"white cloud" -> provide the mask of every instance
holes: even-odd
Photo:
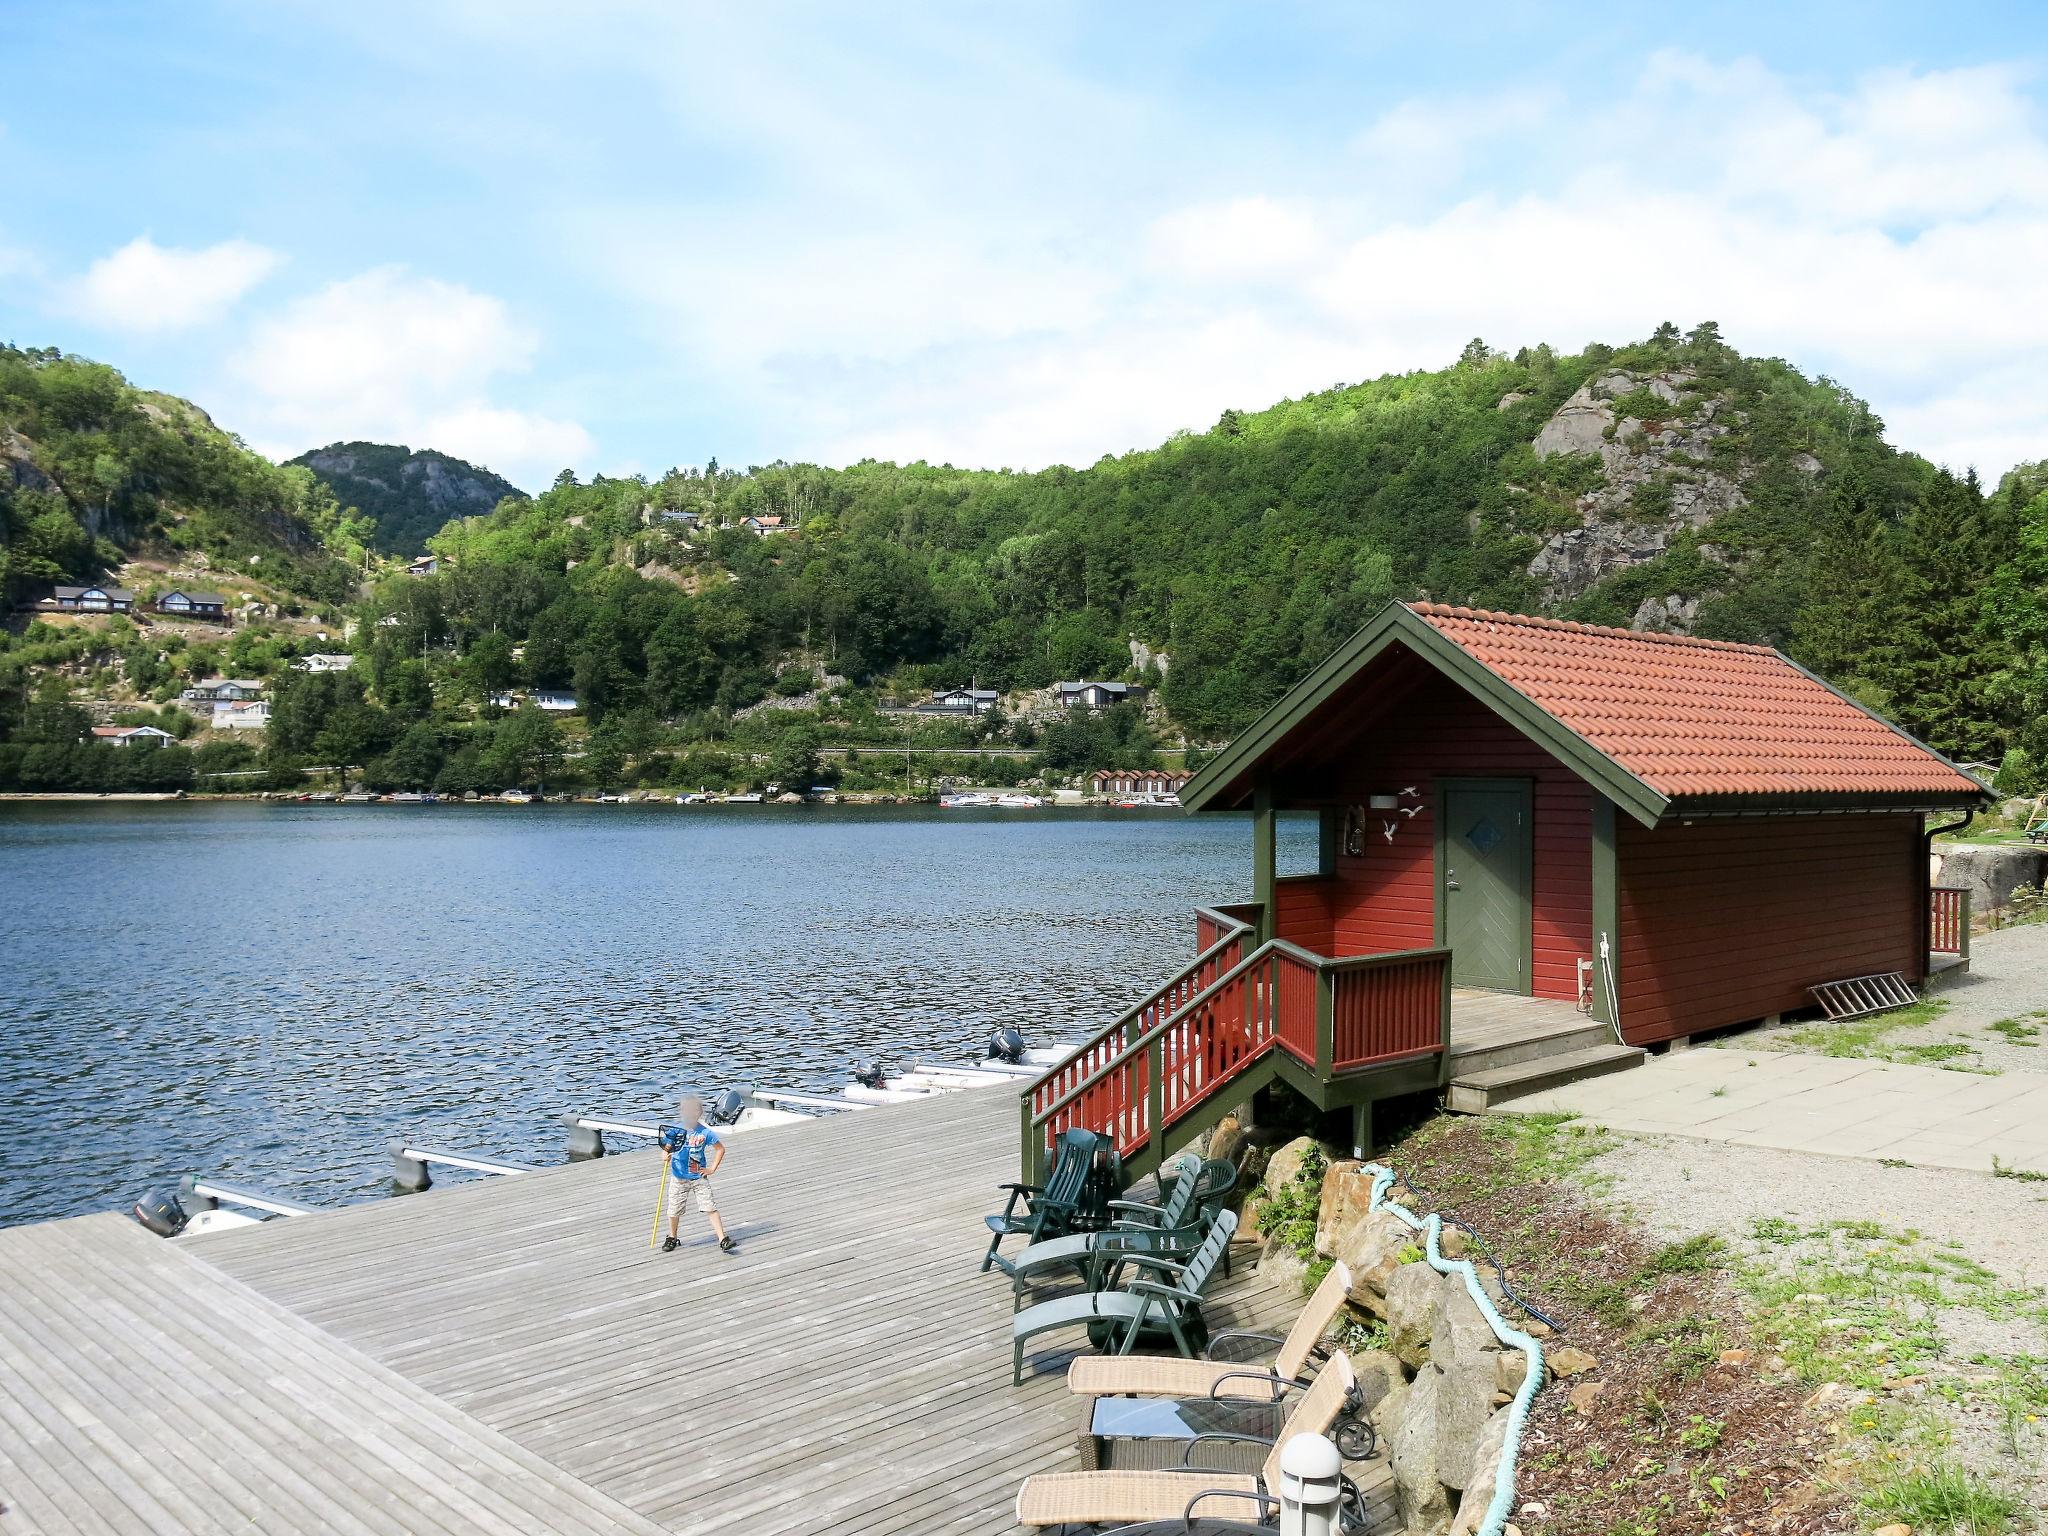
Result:
[[[2027,383],[2048,353],[2048,137],[2028,78],[2007,67],[1873,74],[1830,96],[1806,91],[1760,65],[1661,53],[1607,101],[1503,98],[1488,110],[1418,99],[1380,112],[1316,186],[1302,187],[1296,166],[1276,166],[1271,185],[1131,216],[1138,234],[1076,238],[1049,219],[989,230],[972,246],[910,225],[755,270],[708,247],[694,259],[685,307],[741,297],[719,337],[723,384],[773,423],[788,451],[846,459],[871,454],[985,464],[1083,463],[1210,422],[1224,405],[1252,407],[1345,380],[1449,362],[1475,333],[1498,345],[1632,340],[1664,321],[1717,320],[1736,345],[1833,376],[1871,400],[1900,445],[1993,477],[2016,458],[2048,454],[2048,400]]]
[[[238,238],[200,249],[159,246],[145,235],[92,263],[84,274],[64,285],[59,296],[63,308],[78,317],[111,330],[146,333],[186,329],[219,319],[245,294],[270,274],[280,260],[274,251]]]
[[[589,458],[593,447],[589,434],[575,421],[494,403],[489,392],[502,376],[528,373],[539,341],[496,297],[389,265],[337,282],[294,301],[256,325],[246,346],[231,363],[240,423],[261,449],[281,458],[330,441],[356,438],[430,447],[488,466],[521,483],[544,481],[565,465]]]

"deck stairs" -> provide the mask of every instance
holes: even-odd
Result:
[[[1535,1027],[1510,1040],[1460,1045],[1454,1035],[1446,1104],[1454,1112],[1476,1113],[1530,1093],[1638,1066],[1646,1053],[1640,1048],[1617,1043],[1607,1025],[1576,1014],[1571,1020]]]

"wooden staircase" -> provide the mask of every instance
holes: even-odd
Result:
[[[1512,1046],[1493,1047],[1455,1055],[1445,1106],[1455,1112],[1476,1113],[1527,1094],[1640,1065],[1646,1054],[1641,1048],[1617,1043],[1606,1025],[1590,1021],[1579,1027],[1535,1035]]]
[[[1244,907],[1198,912],[1198,955],[1193,962],[1058,1063],[1021,1095],[1021,1160],[1027,1182],[1041,1179],[1054,1139],[1065,1129],[1082,1128],[1111,1136],[1131,1177],[1143,1176],[1265,1085],[1283,1080],[1321,1108],[1361,1104],[1396,1093],[1442,1086],[1449,1042],[1449,950],[1435,949],[1336,958],[1321,956],[1280,938],[1258,945]]]

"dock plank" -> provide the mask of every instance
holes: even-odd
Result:
[[[371,1536],[658,1536],[660,1527],[200,1259],[112,1214],[0,1230],[0,1511],[0,1536],[63,1531],[181,1536],[243,1531]]]
[[[977,1274],[987,1214],[1016,1165],[1016,1091],[1000,1086],[733,1137],[717,1194],[743,1248],[729,1257],[702,1241],[665,1256],[646,1247],[659,1166],[651,1151],[195,1238],[175,1244],[594,1488],[673,1532],[816,1530],[875,1533],[1010,1530],[1015,1485],[1029,1472],[1076,1466],[1079,1405],[1060,1377],[1084,1336],[1045,1341],[1024,1388],[1010,1386],[1010,1284],[1000,1273]],[[1216,1289],[1217,1325],[1283,1326],[1300,1302],[1245,1269]],[[702,1215],[688,1213],[685,1236],[707,1234]]]

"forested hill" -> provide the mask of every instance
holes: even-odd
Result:
[[[358,726],[357,762],[404,731],[422,764],[477,748],[506,689],[573,689],[579,728],[632,744],[633,761],[812,729],[829,741],[880,742],[894,729],[875,707],[970,683],[1004,690],[1012,710],[1055,679],[1103,676],[1158,684],[1153,709],[1047,757],[1061,771],[1146,758],[1156,744],[1227,739],[1389,598],[1431,598],[1776,644],[1956,757],[1987,762],[2048,749],[2048,470],[2023,466],[1992,492],[1886,443],[1881,421],[1847,390],[1777,360],[1744,358],[1707,324],[1618,347],[1496,353],[1475,340],[1451,366],[1331,388],[1084,468],[1019,473],[863,462],[841,470],[786,464],[581,482],[566,470],[546,492],[448,522],[430,540],[440,573],[410,578],[365,553],[372,525],[303,465],[276,466],[249,452],[186,402],[137,390],[108,367],[54,353],[0,349],[0,549],[8,599],[39,597],[52,582],[115,574],[126,559],[252,577],[315,601],[320,629],[355,619],[355,667],[330,703]],[[238,626],[230,654],[208,648],[94,663],[96,697],[172,698],[180,670],[230,664],[251,676],[323,641]],[[425,452],[343,444],[360,485],[405,485],[410,464],[464,465]],[[39,638],[33,628],[1,639],[26,687],[45,653],[87,665],[76,630]],[[312,750],[279,727],[271,756]],[[1036,726],[990,723],[1028,747]]]
[[[200,408],[176,397],[137,389],[111,367],[50,350],[0,346],[0,600],[9,604],[44,595],[50,584],[103,578],[140,550],[211,561],[261,573],[270,587],[326,602],[346,601],[355,591],[361,549],[343,509],[309,471],[273,465],[218,428]]]
[[[527,494],[497,474],[435,450],[350,441],[312,450],[287,462],[311,469],[344,505],[351,506],[367,517],[374,529],[370,543],[381,552],[407,557],[421,554],[428,538],[452,519],[487,513],[504,498],[524,499]]]
[[[457,570],[413,595],[456,642],[494,630],[524,641],[536,681],[578,686],[597,708],[646,706],[661,715],[748,704],[768,687],[777,657],[804,645],[853,678],[1017,688],[1065,677],[1136,674],[1156,651],[1168,657],[1162,693],[1176,723],[1200,740],[1225,737],[1248,721],[1387,598],[1433,598],[1778,644],[1962,757],[1995,757],[2041,717],[2039,562],[2048,558],[2048,511],[2037,476],[2017,475],[1995,497],[1889,445],[1869,408],[1835,383],[1734,352],[1711,325],[1563,356],[1543,346],[1504,356],[1475,341],[1453,366],[1340,387],[1256,412],[1227,412],[1211,429],[1086,468],[1017,473],[864,462],[839,471],[803,466],[673,471],[656,481],[560,478],[546,494],[446,528],[432,543]],[[756,539],[737,530],[748,516],[780,517],[787,531]]]

